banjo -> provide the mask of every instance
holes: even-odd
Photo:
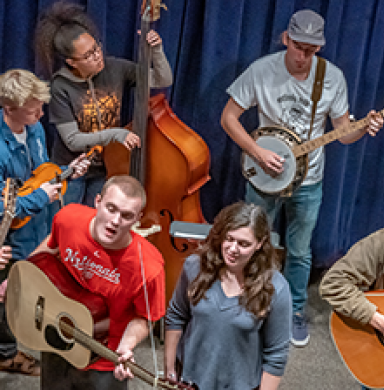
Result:
[[[274,152],[281,157],[285,159],[283,172],[274,177],[264,172],[257,162],[246,153],[242,152],[242,171],[245,178],[259,191],[266,194],[285,197],[290,196],[301,184],[305,178],[308,170],[308,153],[340,138],[363,128],[368,125],[369,121],[368,115],[359,121],[349,123],[349,126],[344,126],[335,129],[317,138],[303,142],[299,136],[292,131],[283,127],[276,127],[274,126],[258,128],[251,133],[252,137],[260,147],[267,149]],[[384,108],[379,114],[384,115]]]

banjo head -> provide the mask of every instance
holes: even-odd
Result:
[[[301,143],[301,139],[294,133],[288,129],[277,127],[266,127],[255,130],[252,135],[258,145],[263,148],[272,151],[284,159],[284,169],[282,173],[276,176],[272,176],[264,172],[264,171],[256,161],[247,154],[243,152],[242,159],[242,168],[244,177],[259,191],[269,195],[290,196],[295,189],[301,184],[305,177],[307,171],[308,161],[307,155],[296,158],[292,150],[293,146]]]

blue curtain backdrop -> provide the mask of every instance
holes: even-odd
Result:
[[[201,193],[203,214],[210,223],[221,207],[243,198],[245,182],[241,174],[240,161],[241,152],[220,127],[220,114],[227,100],[226,88],[250,63],[261,56],[281,49],[280,34],[285,30],[291,14],[301,8],[310,8],[320,13],[326,20],[326,45],[320,54],[334,63],[344,71],[348,83],[350,110],[359,119],[365,116],[372,107],[380,111],[384,106],[384,0],[295,0],[208,0],[163,0],[169,11],[162,11],[161,18],[155,26],[163,38],[165,50],[174,72],[174,85],[166,91],[170,105],[178,117],[203,137],[211,152],[211,181],[202,188]],[[365,137],[355,144],[346,147],[335,141],[326,147],[326,169],[323,204],[313,240],[314,263],[319,267],[328,267],[359,239],[383,226],[384,196],[384,159],[383,155],[384,131],[375,138]],[[54,2],[53,0],[0,0],[0,15],[1,72],[17,66],[38,72],[34,55],[32,38],[39,12]],[[141,0],[78,0],[97,23],[107,53],[131,59],[135,57]],[[256,110],[251,110],[244,115],[243,121],[249,131],[257,127]]]

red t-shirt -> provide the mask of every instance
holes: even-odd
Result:
[[[91,221],[96,214],[96,210],[79,204],[70,204],[59,211],[55,216],[52,227],[51,238],[48,243],[49,248],[59,247],[62,262],[75,279],[85,288],[104,297],[109,309],[110,325],[108,340],[108,347],[113,350],[117,348],[123,333],[128,323],[135,317],[141,317],[148,318],[139,249],[142,255],[149,304],[150,320],[155,322],[165,315],[165,288],[164,261],[162,256],[156,248],[144,238],[132,231],[132,241],[127,248],[116,250],[109,250],[104,248],[91,237],[89,225]],[[113,370],[114,364],[104,359],[100,359],[86,368],[96,369],[104,371]]]

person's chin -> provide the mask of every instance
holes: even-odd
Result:
[[[98,71],[96,72],[100,72],[104,69],[105,65],[104,60],[102,60],[98,66]]]

